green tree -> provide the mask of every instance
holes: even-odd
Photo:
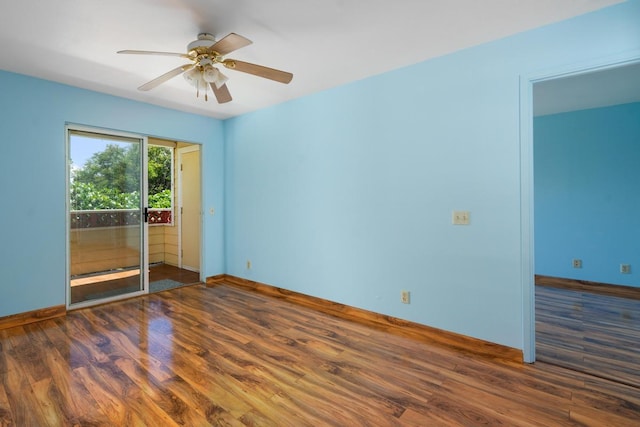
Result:
[[[70,188],[71,210],[91,210],[114,209],[136,209],[139,205],[139,192],[122,193],[112,189],[97,189],[93,183],[85,183],[74,180]]]
[[[154,194],[149,194],[148,199],[149,207],[159,209],[167,208],[171,208],[172,204],[172,195],[171,190],[167,189]]]
[[[132,209],[139,206],[140,176],[140,155],[139,146],[132,144],[127,147],[115,144],[110,144],[102,151],[94,154],[91,158],[87,160],[82,168],[74,171],[71,186],[71,209],[76,210],[121,209]],[[148,152],[148,172],[149,206],[153,208],[171,208],[171,150],[165,147],[150,146]]]
[[[119,193],[130,193],[135,191],[139,191],[140,187],[139,177],[140,173],[140,153],[137,145],[132,145],[127,148],[114,144],[109,144],[103,151],[93,154],[91,158],[87,160],[83,168],[76,171],[74,180],[86,184],[92,184],[98,191],[115,191]]]
[[[150,146],[148,149],[148,191],[149,195],[154,195],[167,190],[171,191],[171,150],[165,147],[155,146]]]

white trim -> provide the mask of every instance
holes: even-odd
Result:
[[[98,299],[92,300],[88,300],[80,302],[67,306],[67,310],[73,310],[90,307],[107,303],[119,301],[131,298],[148,294],[148,291],[144,290],[132,292],[120,295]]]
[[[177,148],[176,164],[177,174],[177,185],[175,186],[176,194],[176,212],[175,216],[177,229],[177,250],[178,268],[182,268],[182,232],[181,228],[182,224],[182,172],[180,166],[182,162],[182,152]]]
[[[141,143],[141,194],[140,192],[141,197],[140,201],[141,205],[141,232],[140,239],[141,243],[140,248],[142,255],[142,264],[141,268],[142,278],[142,288],[143,294],[149,294],[149,288],[149,225],[148,221],[142,220],[144,213],[144,208],[148,209],[148,137],[143,135]]]
[[[70,258],[71,260],[70,249],[71,224],[70,217],[70,169],[71,164],[70,151],[70,143],[69,132],[72,125],[66,124],[64,128],[65,154],[65,211],[64,215],[65,219],[65,288],[65,306],[67,310],[70,308],[70,301],[71,295],[70,291],[71,285],[70,280]]]
[[[199,160],[200,164],[200,174],[199,178],[201,184],[200,188],[201,192],[200,196],[201,204],[200,227],[199,264],[199,270],[189,266],[184,266],[182,262],[182,179],[182,172],[181,168],[178,168],[177,178],[177,209],[176,220],[178,240],[178,266],[179,268],[202,273],[203,269],[202,257],[203,235],[203,226],[202,187],[202,157],[201,146],[198,144],[192,144],[186,147],[177,148],[177,158],[176,165],[182,165],[182,154],[196,151],[200,152]]]
[[[521,114],[520,162],[521,180],[521,245],[521,280],[523,296],[523,361],[532,364],[535,360],[535,299],[533,282],[534,272],[533,209],[533,120],[532,84],[530,81],[521,78],[520,84]]]
[[[148,202],[147,194],[147,136],[138,134],[82,125],[67,123],[65,127],[65,151],[66,155],[65,164],[66,168],[65,173],[66,182],[65,187],[65,221],[66,225],[65,236],[65,250],[66,254],[65,271],[65,303],[67,310],[71,310],[129,298],[135,296],[147,294],[149,290],[148,245],[148,223],[142,222],[140,238],[142,289],[138,291],[101,299],[90,300],[72,304],[70,288],[71,275],[70,270],[70,239],[71,235],[69,194],[70,190],[70,166],[71,162],[70,149],[70,135],[73,131],[94,133],[100,135],[128,138],[139,141],[142,156],[141,179],[141,208],[144,209]]]
[[[520,154],[521,190],[521,281],[523,300],[523,358],[526,363],[533,363],[535,359],[535,322],[534,247],[534,220],[533,211],[534,207],[533,174],[534,170],[533,157],[534,140],[533,131],[533,84],[544,81],[583,74],[596,71],[600,71],[639,62],[640,58],[640,50],[598,59],[521,76],[520,81]]]

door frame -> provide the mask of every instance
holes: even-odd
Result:
[[[199,197],[201,202],[200,215],[200,240],[198,249],[199,265],[199,272],[202,277],[203,263],[202,253],[203,219],[202,194],[202,148],[200,144],[192,143],[184,143],[190,145],[183,147],[177,148],[176,164],[177,176],[177,205],[176,213],[178,232],[178,267],[183,269],[182,256],[182,199],[183,193],[182,188],[182,157],[184,153],[199,151],[199,156],[198,160],[200,168],[199,167],[200,192]]]
[[[140,202],[141,208],[140,216],[144,218],[144,208],[148,206],[148,184],[147,180],[148,170],[148,140],[146,135],[72,123],[65,123],[65,130],[65,216],[65,256],[66,260],[65,267],[65,303],[67,311],[130,298],[136,296],[148,294],[149,290],[149,263],[148,240],[148,222],[142,220],[140,230],[141,238],[140,246],[141,256],[140,272],[142,281],[142,290],[115,296],[75,303],[71,304],[71,271],[70,266],[71,260],[70,239],[71,235],[70,206],[70,167],[71,163],[70,150],[70,132],[76,131],[115,136],[140,140],[141,150],[141,198]]]
[[[624,53],[528,74],[520,76],[520,187],[521,196],[520,200],[521,224],[521,276],[523,319],[523,360],[527,363],[535,363],[535,293],[534,199],[534,169],[533,152],[534,146],[533,123],[533,87],[535,83],[615,68],[640,62],[640,49]]]

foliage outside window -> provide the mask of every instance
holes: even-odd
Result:
[[[140,190],[137,178],[140,173],[140,155],[138,146],[134,145],[126,148],[115,144],[109,144],[104,150],[94,154],[87,160],[82,168],[72,170],[70,197],[71,210],[137,209],[140,205]],[[150,209],[168,209],[172,208],[171,173],[172,152],[170,148],[159,146],[148,146],[148,200]]]

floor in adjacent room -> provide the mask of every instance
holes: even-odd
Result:
[[[640,387],[640,299],[635,298],[635,293],[626,292],[627,297],[590,292],[584,290],[560,288],[537,285],[536,290],[536,359],[637,387]],[[640,290],[636,293],[640,296]]]

